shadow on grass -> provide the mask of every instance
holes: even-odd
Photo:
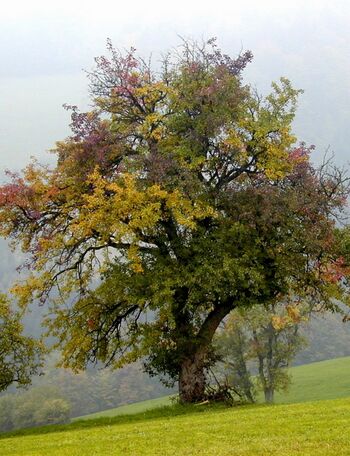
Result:
[[[162,407],[158,407],[147,411],[131,414],[125,414],[113,417],[103,417],[92,419],[84,419],[75,421],[72,423],[60,425],[48,425],[40,427],[29,428],[16,430],[0,434],[0,439],[23,436],[36,435],[40,435],[59,432],[64,432],[99,427],[138,422],[147,420],[168,419],[178,416],[190,414],[196,414],[213,411],[215,412],[238,408],[257,406],[255,405],[242,405],[233,407],[223,404],[214,403],[216,404],[200,404],[186,405],[176,404]]]

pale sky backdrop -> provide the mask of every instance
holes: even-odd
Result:
[[[245,72],[245,80],[257,86],[258,90],[265,93],[271,81],[285,75],[293,82],[294,86],[306,90],[301,98],[295,124],[295,131],[300,139],[317,146],[316,161],[321,157],[328,146],[335,152],[338,163],[346,163],[350,158],[349,132],[350,128],[350,1],[296,0],[289,2],[282,0],[244,0],[238,1],[208,0],[142,0],[98,0],[94,1],[72,0],[37,0],[17,1],[2,0],[0,11],[0,177],[5,168],[18,169],[24,167],[31,155],[47,162],[54,159],[47,151],[59,140],[69,135],[69,114],[61,108],[63,103],[75,104],[85,109],[88,105],[87,79],[82,69],[92,69],[95,56],[105,54],[106,37],[111,38],[116,47],[123,48],[133,46],[145,57],[152,51],[155,62],[160,53],[181,43],[177,35],[201,39],[217,36],[219,45],[228,53],[236,54],[242,49],[250,49],[254,55],[254,61]]]

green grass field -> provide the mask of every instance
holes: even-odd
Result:
[[[29,429],[0,436],[0,456],[56,456],[165,455],[183,456],[198,455],[224,456],[233,455],[283,455],[317,455],[350,455],[350,441],[348,427],[350,423],[350,357],[293,368],[294,384],[289,394],[279,396],[278,401],[299,403],[279,404],[271,406],[253,405],[234,408],[207,405],[187,406],[174,405],[161,407],[164,402],[169,403],[170,398],[162,398],[104,412],[100,418],[79,420],[69,425]],[[321,400],[310,402],[302,402],[316,398]],[[340,399],[326,400],[331,397],[340,397]]]
[[[95,456],[128,455],[170,456],[209,455],[213,456],[244,455],[264,455],[337,456],[350,454],[348,425],[350,421],[350,399],[339,399],[332,401],[269,406],[260,405],[237,408],[209,407],[183,407],[177,406],[157,409],[151,412],[136,415],[81,421],[71,425],[37,429],[16,434],[0,440],[0,456]]]
[[[350,357],[344,357],[291,368],[292,380],[292,385],[287,393],[276,393],[276,403],[296,403],[300,402],[350,397]]]
[[[123,415],[128,415],[140,413],[153,409],[168,406],[175,402],[171,399],[176,397],[174,396],[167,396],[158,398],[135,403],[128,405],[121,406],[116,408],[109,409],[101,412],[94,413],[73,419],[72,421],[76,421],[82,419],[91,419],[103,417],[111,417]]]

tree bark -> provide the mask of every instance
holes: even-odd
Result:
[[[244,344],[243,340],[244,337],[242,332],[239,328],[237,331],[237,335],[239,339],[239,345],[238,364],[236,368],[237,369],[237,373],[242,381],[243,389],[244,393],[246,397],[251,403],[255,402],[252,390],[253,390],[253,385],[250,379],[250,375],[247,366],[244,353]]]
[[[207,357],[209,348],[216,330],[222,320],[233,308],[232,301],[222,305],[218,306],[211,311],[203,323],[195,338],[189,341],[189,350],[185,349],[184,353],[189,353],[184,358],[180,365],[179,374],[179,394],[181,403],[194,403],[202,401],[205,397],[205,389],[206,383],[205,370],[207,363]]]
[[[273,403],[274,399],[275,377],[273,366],[274,346],[276,346],[275,333],[274,329],[271,323],[267,327],[268,335],[268,342],[266,374],[267,376],[266,386],[264,391],[266,403]]]
[[[265,390],[264,388],[265,401],[266,403],[270,403],[270,404],[274,402],[274,389],[272,388],[266,388]]]
[[[202,401],[205,395],[205,388],[206,384],[204,364],[204,353],[198,353],[191,357],[186,359],[181,363],[179,377],[179,395],[181,403],[194,403]]]

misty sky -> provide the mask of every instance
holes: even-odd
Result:
[[[181,43],[177,35],[201,39],[217,36],[219,44],[226,52],[237,54],[242,48],[253,50],[254,61],[245,72],[245,80],[254,84],[264,94],[272,81],[286,75],[296,87],[306,90],[300,101],[294,129],[299,138],[319,147],[314,159],[318,161],[329,144],[339,163],[346,163],[349,157],[348,134],[350,127],[350,3],[346,1],[279,1],[221,1],[177,0],[173,2],[152,0],[114,1],[32,1],[8,1],[0,7],[0,176],[5,168],[17,169],[25,166],[31,155],[43,161],[52,161],[53,157],[47,152],[56,142],[68,135],[69,114],[62,109],[62,103],[76,104],[84,108],[88,107],[87,80],[83,70],[93,68],[93,58],[104,53],[106,38],[110,37],[116,46],[121,48],[133,46],[145,57],[152,51],[155,62],[162,52]]]

